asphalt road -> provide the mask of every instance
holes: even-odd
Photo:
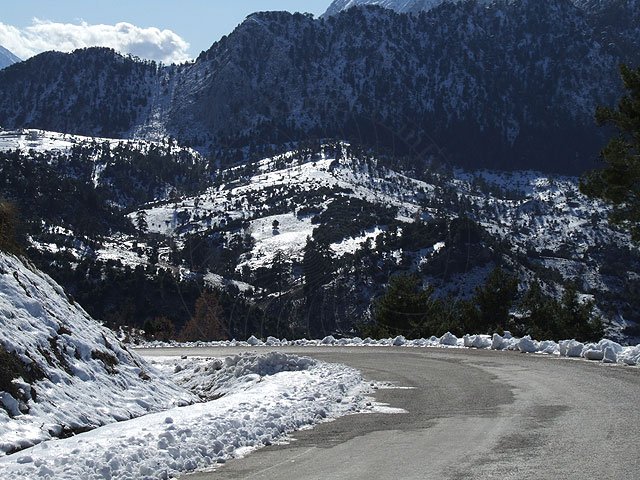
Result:
[[[327,361],[347,364],[360,370],[368,380],[387,381],[409,389],[379,390],[375,395],[376,400],[408,411],[403,414],[373,414],[353,415],[297,433],[290,444],[267,447],[240,459],[232,460],[214,472],[187,475],[184,480],[227,479],[453,479],[640,479],[640,369],[508,352],[398,348],[280,348],[284,351],[298,353]],[[144,355],[173,354],[222,356],[239,349],[201,349],[144,351]]]

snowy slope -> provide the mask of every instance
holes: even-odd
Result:
[[[173,478],[193,470],[210,470],[232,458],[246,455],[257,448],[284,441],[291,432],[347,414],[363,411],[393,412],[370,401],[365,395],[370,389],[357,371],[345,366],[320,362],[307,358],[273,352],[264,354],[249,353],[220,359],[200,358],[178,359],[169,356],[155,365],[169,372],[175,372],[174,378],[199,395],[206,402],[148,415],[144,417],[109,425],[67,439],[44,443],[10,456],[0,458],[0,478],[32,480],[49,478],[74,480],[89,478],[118,480],[133,480],[145,478]]]
[[[243,282],[241,290],[247,292],[258,276],[251,273],[272,266],[277,258],[291,264],[302,261],[308,238],[329,231],[332,256],[348,266],[349,256],[366,254],[376,259],[384,258],[390,268],[429,272],[425,278],[444,295],[451,292],[467,298],[488,274],[482,268],[443,278],[429,266],[451,256],[468,254],[454,251],[447,235],[432,238],[432,242],[375,254],[365,253],[386,237],[390,222],[399,222],[400,228],[435,219],[450,221],[465,212],[487,232],[509,246],[507,264],[511,264],[525,286],[541,271],[554,273],[544,278],[553,283],[576,280],[581,291],[589,294],[604,311],[616,311],[605,306],[608,300],[628,302],[637,268],[633,260],[635,250],[625,253],[629,245],[629,236],[607,223],[608,206],[580,194],[577,178],[545,175],[539,172],[456,171],[449,173],[426,173],[421,180],[383,166],[377,160],[346,154],[349,145],[342,144],[342,153],[328,148],[310,158],[292,152],[220,172],[217,184],[198,195],[146,205],[142,210],[146,216],[150,232],[170,237],[178,247],[186,250],[190,237],[219,235],[228,244],[241,237],[247,246],[234,260],[232,279]],[[346,202],[356,202],[365,211],[374,212],[351,229],[353,212]],[[622,330],[628,325],[623,317],[635,319],[628,309],[620,315],[606,315]],[[602,268],[604,257],[609,264],[617,257],[627,258],[614,278],[611,268]],[[161,260],[168,262],[169,246],[160,249]],[[365,300],[374,295],[363,286],[358,286]],[[303,280],[294,272],[290,282],[294,287]],[[380,217],[380,209],[390,208],[391,216]],[[229,276],[212,266],[211,272]],[[138,212],[131,212],[129,217],[134,221]],[[141,242],[143,249],[149,253],[150,247]],[[146,253],[137,260],[145,263]],[[219,278],[217,285],[226,284]]]
[[[13,64],[21,61],[21,59],[16,56],[11,52],[4,47],[0,46],[0,69],[5,68]]]
[[[167,142],[165,138],[158,141],[152,141],[132,139],[120,139],[100,137],[90,137],[36,129],[0,130],[0,151],[6,151],[19,149],[23,151],[33,150],[37,152],[54,152],[69,153],[74,146],[93,144],[108,145],[112,151],[119,146],[126,145],[145,153],[153,146],[169,145],[171,153],[178,153],[185,150],[194,156],[200,155],[192,149]]]
[[[252,165],[256,173],[246,178],[235,169],[230,169],[222,175],[234,179],[197,196],[184,198],[180,202],[160,203],[149,207],[145,210],[150,232],[171,235],[205,231],[212,226],[243,220],[247,221],[246,231],[256,243],[239,267],[246,264],[253,268],[270,264],[278,251],[290,259],[300,258],[308,237],[312,235],[314,228],[311,215],[300,215],[296,208],[313,205],[314,196],[318,191],[347,192],[347,196],[397,208],[399,220],[408,220],[420,211],[419,200],[426,191],[432,191],[432,187],[422,182],[389,170],[371,173],[375,178],[365,171],[357,160],[340,160],[326,155],[311,162],[296,158],[291,152],[277,157],[264,159]],[[267,202],[274,191],[283,197],[298,196],[301,200],[293,204],[289,213],[281,214],[270,214]],[[375,229],[358,239],[349,239],[343,244],[336,244],[333,248],[338,255],[354,250],[368,238],[374,239],[380,231]],[[328,196],[325,203],[314,204],[317,209],[322,210],[334,199]],[[402,191],[396,192],[394,188],[398,183],[403,184]],[[278,228],[274,230],[273,221],[278,221]],[[134,219],[137,213],[130,213],[130,218]]]
[[[121,345],[113,333],[90,318],[82,308],[67,297],[61,287],[50,278],[14,256],[0,253],[0,353],[2,357],[2,384],[0,388],[0,455],[31,446],[47,439],[66,436],[107,424],[194,402],[195,397],[171,382],[137,355]]]
[[[436,147],[460,164],[518,167],[517,163],[540,169],[578,171],[570,162],[579,154],[595,157],[601,146],[591,117],[596,104],[610,104],[620,93],[616,64],[632,62],[639,34],[631,17],[628,28],[620,23],[630,17],[618,5],[605,15],[594,18],[569,2],[557,0],[550,2],[452,2],[432,9],[424,16],[402,16],[382,7],[365,13],[356,7],[327,21],[281,12],[264,12],[250,16],[237,29],[191,63],[175,66],[144,64],[103,49],[85,49],[72,54],[44,53],[0,75],[0,118],[5,128],[36,127],[88,135],[155,139],[170,135],[220,159],[234,158],[236,152],[218,152],[222,146],[247,147],[252,143],[277,144],[285,138],[298,141],[316,137],[319,130],[327,138],[343,138],[370,145],[381,140],[388,147],[428,152]],[[403,12],[431,8],[435,0],[352,0],[334,4],[336,10],[363,3],[393,7]],[[345,113],[358,112],[357,123]],[[464,135],[474,138],[472,142],[459,142]],[[387,131],[383,136],[370,121]]]
[[[400,13],[412,13],[420,11],[426,11],[449,0],[335,0],[323,15],[325,17],[331,16],[354,7],[365,6],[371,6],[375,5],[380,7],[394,10]]]

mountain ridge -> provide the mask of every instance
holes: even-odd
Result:
[[[379,7],[355,8],[318,21],[300,13],[264,12],[252,15],[234,31],[201,54],[195,62],[171,67],[137,62],[104,49],[88,49],[69,54],[44,54],[0,72],[0,116],[3,128],[38,128],[86,135],[158,139],[169,136],[223,162],[244,161],[244,151],[266,144],[279,144],[316,139],[342,139],[414,156],[413,164],[427,157],[472,168],[534,168],[561,173],[580,173],[594,165],[605,134],[595,126],[592,117],[596,104],[612,104],[621,91],[615,65],[638,58],[639,28],[633,24],[635,0],[607,3],[606,14],[593,15],[569,2],[556,0],[550,2],[462,3],[446,3],[418,15],[403,15]]]

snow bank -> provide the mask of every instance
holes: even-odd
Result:
[[[0,455],[25,448],[47,439],[68,435],[76,432],[193,402],[197,398],[168,380],[136,354],[131,352],[118,341],[114,333],[98,324],[80,307],[69,300],[61,288],[50,278],[15,257],[0,252],[0,351],[2,358],[3,381],[0,385]]]
[[[175,409],[100,428],[68,439],[44,443],[14,455],[0,459],[0,478],[23,479],[64,479],[95,478],[117,480],[131,480],[143,478],[168,478],[197,469],[210,469],[231,458],[244,455],[257,448],[284,440],[288,433],[335,417],[368,409],[361,375],[351,368],[278,353],[269,353],[265,355],[247,354],[223,359],[173,360],[163,367],[176,371],[176,377],[200,395],[211,398],[223,391],[227,394],[217,400]]]
[[[202,399],[206,401],[218,398],[223,395],[249,389],[265,377],[274,375],[281,372],[293,372],[307,370],[318,363],[310,358],[295,356],[277,352],[270,352],[264,355],[244,354],[221,358],[211,359],[203,364],[189,360],[176,361],[174,368],[174,381],[196,394]]]
[[[369,338],[362,339],[358,337],[337,339],[333,336],[328,336],[322,339],[314,340],[303,339],[291,341],[270,338],[265,342],[253,336],[246,341],[198,342],[180,344],[173,342],[152,342],[141,345],[146,348],[178,347],[216,347],[305,346],[353,346],[455,348],[465,348],[519,351],[523,353],[554,355],[564,357],[575,357],[604,362],[631,365],[640,365],[640,346],[624,347],[610,340],[604,339],[597,343],[584,344],[573,339],[556,342],[552,340],[537,341],[529,336],[518,338],[505,331],[503,336],[496,333],[492,335],[465,335],[461,339],[448,332],[441,337],[434,337],[409,340],[402,336],[377,340]]]

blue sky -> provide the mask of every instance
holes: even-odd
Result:
[[[228,34],[249,14],[256,11],[273,10],[302,11],[319,15],[325,11],[332,0],[183,0],[179,1],[159,0],[113,0],[109,1],[83,0],[14,0],[5,4],[0,19],[0,44],[24,58],[48,49],[68,50],[103,41],[108,46],[141,56],[154,57],[167,63],[195,57],[223,35]]]

